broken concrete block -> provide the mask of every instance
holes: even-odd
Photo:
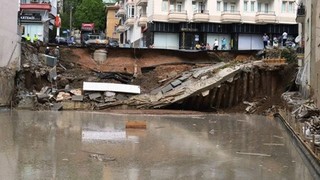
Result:
[[[63,109],[66,110],[86,110],[91,108],[91,104],[89,103],[80,102],[74,101],[62,101],[61,104],[63,105]]]
[[[171,84],[174,88],[175,87],[179,86],[182,82],[178,79],[174,80],[176,81],[171,82]]]
[[[111,102],[115,102],[117,100],[113,97],[105,97],[105,101],[106,103]]]
[[[68,93],[63,92],[59,92],[56,98],[56,101],[61,101],[71,99],[71,95]]]
[[[107,91],[105,93],[104,91],[104,96],[108,97],[112,97],[116,95],[116,93]]]
[[[57,62],[57,58],[53,56],[46,55],[46,65],[53,67],[56,66]]]
[[[48,94],[38,93],[36,95],[39,103],[40,102],[50,99],[49,98],[50,96]]]
[[[82,95],[82,90],[80,89],[73,89],[69,91],[71,92],[70,93],[74,94],[74,95],[78,96]]]
[[[182,76],[178,79],[183,82],[184,81],[188,79],[191,75],[192,74],[186,74]]]
[[[63,106],[61,103],[53,103],[53,107],[52,105],[51,110],[57,111],[62,110]]]
[[[125,100],[129,98],[123,94],[117,94],[116,97],[116,99],[121,100]]]
[[[83,101],[84,97],[83,95],[73,95],[72,97],[72,101]]]
[[[90,100],[94,100],[101,97],[101,94],[99,93],[93,93],[89,94],[89,96]]]
[[[173,88],[171,84],[168,85],[161,89],[161,92],[164,93],[171,91]]]

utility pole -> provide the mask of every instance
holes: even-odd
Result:
[[[70,29],[69,27],[70,31],[71,33],[72,27],[72,14],[73,6],[70,6]]]

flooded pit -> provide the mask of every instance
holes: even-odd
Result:
[[[92,112],[83,112],[69,111],[58,112],[9,111],[0,113],[0,179],[98,179],[132,180],[151,179],[299,179],[313,179],[312,175],[284,130],[275,120],[260,116],[236,115],[217,115],[213,114],[193,115],[121,115]],[[126,121],[146,121],[147,129],[125,129]]]

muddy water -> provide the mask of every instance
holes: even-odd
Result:
[[[46,179],[93,179],[114,180],[193,179],[289,179],[312,179],[312,176],[284,130],[274,120],[258,116],[232,115],[158,116],[121,115],[85,112],[45,112],[16,111],[12,112],[0,112],[0,179],[21,179],[25,180]],[[125,121],[137,120],[146,121],[147,129],[143,130],[125,130]]]

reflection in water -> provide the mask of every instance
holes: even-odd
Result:
[[[221,115],[205,114],[201,116],[159,116],[115,115],[93,112],[47,112],[15,111],[11,112],[1,112],[0,121],[0,179],[116,179],[128,179],[132,180],[149,179],[312,179],[310,173],[286,134],[274,120],[263,117],[242,115]],[[133,120],[146,120],[148,129],[144,130],[125,129],[125,123],[128,119]],[[104,159],[90,157],[99,157],[91,154],[103,155]],[[116,161],[108,161],[109,157],[114,157]]]

